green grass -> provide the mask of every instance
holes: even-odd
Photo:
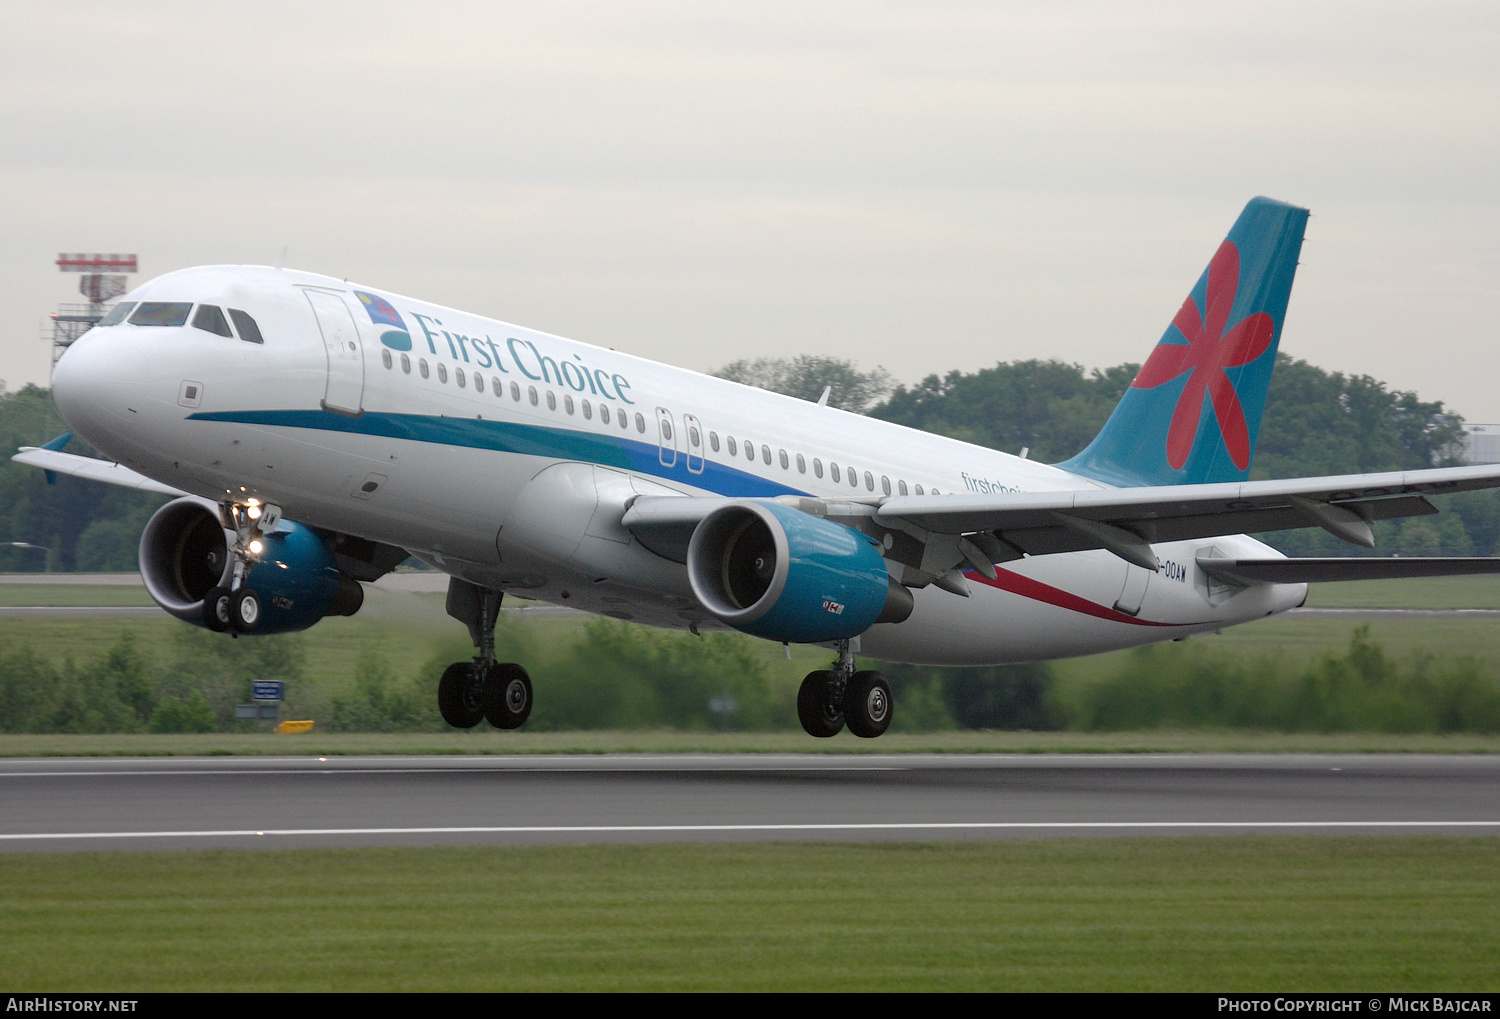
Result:
[[[0,985],[39,992],[105,987],[118,991],[920,990],[1107,991],[1491,991],[1500,987],[1499,838],[1227,838],[877,844],[678,845],[16,855],[0,857]]]
[[[1415,608],[1433,609],[1480,608],[1500,609],[1500,574],[1436,578],[1311,584],[1307,605],[1314,607]]]
[[[96,607],[132,606],[151,606],[155,604],[142,586],[89,585],[17,584],[0,584],[0,606],[38,606],[61,607],[85,606]]]

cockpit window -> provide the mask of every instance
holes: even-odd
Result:
[[[181,327],[186,323],[192,304],[188,302],[142,302],[129,320],[130,324],[137,326]]]
[[[136,306],[136,302],[123,302],[118,304],[99,322],[97,326],[112,326],[117,325],[124,321],[129,314]]]
[[[233,334],[220,308],[216,306],[203,304],[199,306],[192,323],[195,328],[213,333],[220,336],[232,338]]]
[[[259,344],[264,343],[263,338],[256,322],[250,315],[243,311],[230,308],[229,315],[242,340]]]

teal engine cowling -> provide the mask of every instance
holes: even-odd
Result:
[[[695,596],[712,615],[733,628],[776,641],[814,643],[855,637],[877,622],[900,622],[910,614],[913,602],[910,592],[889,577],[877,542],[848,527],[775,502],[756,500],[729,504],[713,511],[698,524],[690,541],[687,562],[689,580]]]
[[[149,595],[166,611],[182,620],[204,626],[205,596],[218,585],[228,585],[231,578],[229,551],[236,535],[222,526],[216,504],[201,498],[183,497],[164,505],[151,517],[143,531],[139,551],[140,570]],[[303,525],[284,520],[263,536],[264,548],[261,559],[246,575],[245,583],[260,595],[262,615],[254,631],[255,635],[302,631],[328,615],[353,615],[363,603],[363,591],[358,582],[340,572],[332,552],[321,536]]]

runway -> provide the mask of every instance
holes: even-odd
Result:
[[[250,758],[16,759],[0,761],[0,852],[766,840],[913,840],[1233,834],[1500,834],[1500,756],[1411,755],[747,755]]]

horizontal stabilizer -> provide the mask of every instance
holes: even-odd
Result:
[[[189,493],[161,483],[113,462],[39,447],[21,447],[20,451],[12,457],[13,461],[60,474],[173,496],[181,496]]]
[[[1199,556],[1196,563],[1207,575],[1224,582],[1241,585],[1308,583],[1363,580],[1378,580],[1500,573],[1500,558],[1452,557],[1372,558],[1309,558],[1239,559]]]

